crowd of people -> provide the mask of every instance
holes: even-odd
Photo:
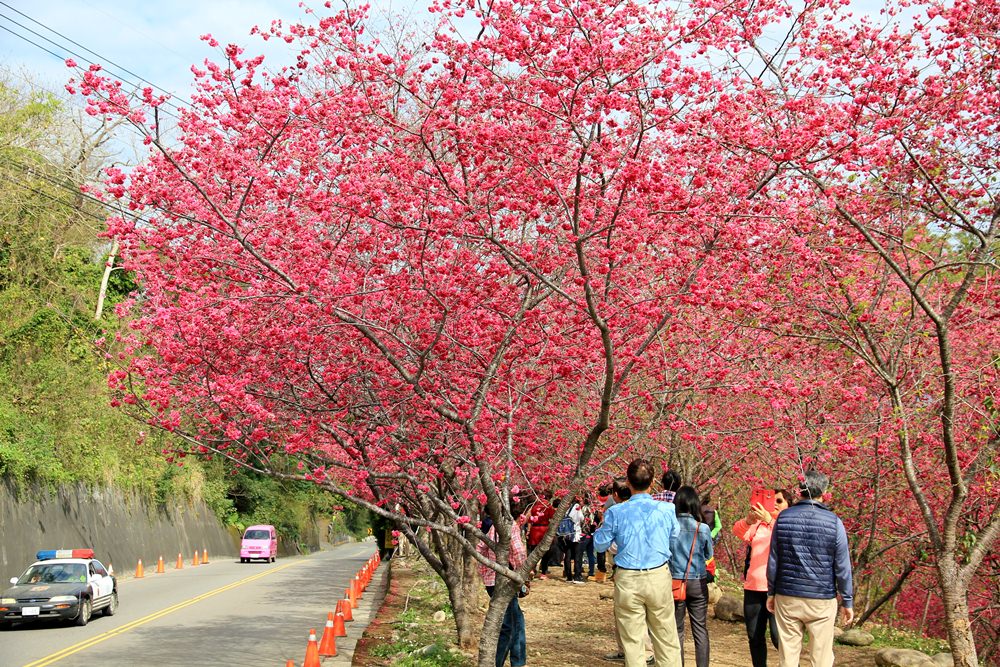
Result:
[[[614,633],[618,650],[603,659],[637,667],[654,664],[664,667],[682,667],[686,618],[690,626],[696,667],[709,667],[710,641],[708,628],[709,584],[714,578],[714,543],[722,529],[721,513],[671,469],[660,475],[661,490],[651,494],[655,473],[652,463],[638,458],[628,465],[626,475],[598,488],[595,500],[589,495],[556,499],[544,491],[518,521],[526,533],[526,541],[514,530],[509,565],[520,568],[530,552],[540,548],[562,502],[571,503],[555,530],[556,537],[537,563],[537,578],[550,578],[552,569],[562,566],[562,576],[571,584],[584,584],[584,561],[588,579],[602,581],[609,575],[614,582]],[[838,608],[846,625],[853,619],[853,582],[846,532],[840,519],[822,502],[830,484],[827,476],[811,469],[804,474],[795,495],[780,487],[753,493],[746,515],[736,520],[732,533],[746,545],[743,602],[750,662],[755,667],[767,667],[767,630],[783,667],[797,667],[803,650],[814,667],[833,666],[833,634]],[[525,621],[516,597],[506,611],[496,657],[496,667],[527,665]],[[496,572],[483,566],[484,583],[492,596]],[[804,648],[804,632],[810,637]]]

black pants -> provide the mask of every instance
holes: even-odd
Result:
[[[753,667],[767,667],[767,655],[766,632],[769,626],[773,647],[778,648],[779,643],[777,627],[774,616],[766,609],[767,592],[763,591],[744,590],[744,614],[751,657]]]
[[[551,544],[549,550],[541,557],[539,568],[539,573],[547,575],[548,573],[548,569],[551,565],[560,563],[562,560],[562,554],[559,547],[559,538],[556,538]]]
[[[576,542],[572,541],[572,537],[559,537],[558,541],[563,554],[564,575],[567,580],[582,580],[582,568],[583,546],[581,542]]]
[[[686,600],[680,601],[675,601],[675,614],[679,641],[682,649],[681,654],[683,664],[684,623],[685,611],[690,618],[691,632],[695,647],[696,667],[708,667],[710,659],[709,637],[707,627],[708,591],[706,579],[688,579],[687,584]]]
[[[606,564],[607,560],[607,552],[597,552],[596,556],[597,564],[597,568],[599,572],[605,573],[607,572],[607,568]]]

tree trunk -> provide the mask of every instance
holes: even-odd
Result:
[[[938,561],[938,570],[940,581],[940,588],[943,593],[945,623],[954,665],[958,667],[979,667],[977,652],[971,625],[968,604],[967,586],[957,574],[954,554],[941,554],[947,558]]]
[[[454,616],[457,636],[457,642],[460,648],[469,649],[476,644],[475,624],[474,619],[478,605],[479,596],[482,584],[475,559],[467,554],[459,554],[461,565],[449,571],[449,580],[445,581]]]
[[[505,577],[497,576],[497,583],[486,614],[480,637],[477,667],[495,667],[497,646],[504,616],[508,606],[519,586]]]
[[[889,589],[868,607],[865,610],[857,619],[853,625],[860,627],[882,606],[890,600],[895,600],[895,596],[901,589],[906,580],[915,569],[916,565],[914,560],[908,560],[903,570]],[[924,618],[924,622],[926,619],[926,609],[925,607]]]
[[[100,285],[97,305],[95,311],[95,320],[100,320],[102,316],[105,299],[110,276],[114,268],[114,264],[119,248],[119,243],[116,237],[112,242],[112,246],[107,260]]]

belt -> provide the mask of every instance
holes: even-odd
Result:
[[[617,566],[617,570],[618,569],[629,571],[646,572],[656,570],[666,566],[669,561],[665,561],[665,562],[657,566],[652,567],[648,568],[628,568],[620,566]]]

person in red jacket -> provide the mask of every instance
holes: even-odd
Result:
[[[548,529],[549,523],[555,512],[555,508],[550,504],[551,492],[544,490],[539,495],[538,499],[532,507],[528,515],[528,541],[527,548],[529,554],[540,544]],[[556,548],[554,541],[552,548],[542,558],[539,563],[539,578],[547,578],[547,571],[550,564],[556,560],[551,550]]]

